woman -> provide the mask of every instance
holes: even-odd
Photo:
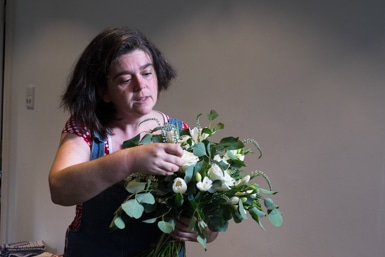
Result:
[[[156,225],[133,221],[128,223],[127,229],[111,232],[109,228],[114,212],[126,197],[127,193],[120,182],[134,172],[156,175],[170,175],[179,170],[183,163],[181,158],[183,151],[179,145],[166,143],[148,144],[132,148],[122,149],[122,142],[139,134],[147,132],[160,125],[171,123],[181,124],[182,129],[188,127],[185,123],[153,109],[157,101],[159,92],[168,88],[170,82],[177,74],[154,44],[149,41],[141,32],[133,28],[118,27],[106,29],[93,39],[79,58],[62,98],[62,106],[71,114],[62,132],[60,144],[49,174],[49,182],[52,202],[66,206],[76,205],[76,217],[67,230],[65,256],[71,257],[80,256],[135,256],[148,249],[157,242],[161,233]],[[197,234],[188,229],[188,221],[182,220],[176,223],[176,229],[171,235],[174,239],[184,241],[195,241]],[[216,239],[217,233],[211,232],[207,242]]]

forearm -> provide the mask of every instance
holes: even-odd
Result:
[[[82,203],[92,198],[112,185],[122,180],[130,174],[130,160],[127,160],[125,151],[120,151],[113,154],[105,156],[95,160],[75,164],[61,169],[54,166],[51,170],[49,178],[49,182],[52,201],[60,205],[68,206]]]
[[[184,164],[182,158],[183,150],[179,145],[162,143],[158,144],[148,144],[131,148],[120,150],[97,159],[90,161],[90,150],[88,146],[80,143],[78,138],[70,138],[66,141],[64,137],[62,141],[50,171],[49,180],[52,201],[61,205],[73,205],[82,203],[92,198],[110,186],[121,181],[133,172],[141,172],[154,175],[170,175],[177,171]]]

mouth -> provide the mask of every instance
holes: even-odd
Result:
[[[142,97],[138,97],[134,99],[135,101],[139,103],[144,102],[148,99],[150,98],[148,96],[144,96]]]

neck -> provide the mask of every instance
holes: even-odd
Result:
[[[134,119],[134,118],[129,119],[129,118],[118,120],[113,123],[111,129],[112,133],[111,137],[115,146],[118,142],[118,146],[124,141],[128,139],[132,138],[140,134],[144,134],[149,132],[157,127],[164,125],[164,119],[162,114],[156,111],[152,111],[152,112],[139,118]]]

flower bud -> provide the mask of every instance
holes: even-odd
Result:
[[[201,174],[198,172],[196,174],[196,180],[197,182],[201,182],[202,178]]]
[[[239,197],[233,196],[231,199],[232,204],[236,205],[237,204],[239,203]]]
[[[182,178],[178,177],[174,179],[174,182],[172,188],[174,192],[175,193],[179,193],[184,194],[187,190],[187,185],[186,183]]]

